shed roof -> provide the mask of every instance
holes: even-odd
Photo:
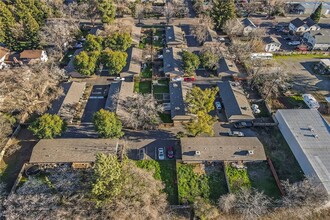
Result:
[[[280,46],[281,44],[277,38],[276,37],[268,36],[269,37],[265,37],[263,40],[266,44],[275,43],[279,44]]]
[[[77,138],[75,139],[42,139],[37,143],[33,149],[32,154],[30,158],[30,163],[58,163],[81,162],[95,162],[95,154],[100,153],[114,154],[116,151],[116,147],[118,143],[118,139],[101,139]]]
[[[291,132],[290,140],[287,140],[294,154],[295,154],[294,148],[299,147],[302,151],[313,168],[316,174],[330,195],[330,126],[320,113],[315,109],[285,109],[276,111],[275,117],[279,120],[280,131]],[[295,156],[299,163],[305,163],[306,161],[300,153]],[[289,143],[296,142],[294,146]],[[310,175],[305,171],[304,169],[305,175]],[[284,130],[284,126],[289,128]],[[287,134],[283,134],[285,138]]]
[[[23,59],[37,59],[41,58],[41,57],[43,50],[25,50],[20,53],[20,58]]]
[[[229,120],[250,120],[254,119],[254,116],[249,103],[241,87],[237,85],[230,81],[222,81],[217,83],[219,88],[219,92],[223,103],[225,112],[228,119]]]
[[[257,161],[266,160],[266,157],[262,143],[258,139],[257,137],[204,137],[184,138],[180,138],[182,150],[182,159],[184,162],[203,161]],[[196,151],[200,151],[200,155],[196,155]],[[252,149],[253,154],[247,153]]]
[[[296,28],[297,26],[297,28],[305,25],[305,22],[299,18],[296,18],[289,23],[293,24]]]
[[[169,85],[170,94],[171,110],[171,117],[172,119],[177,116],[181,116],[186,115],[185,112],[185,107],[182,90],[182,82],[178,81],[180,82],[170,82]]]
[[[246,18],[242,20],[241,23],[242,23],[244,27],[248,27],[249,26],[253,28],[257,28],[255,24],[248,18]]]

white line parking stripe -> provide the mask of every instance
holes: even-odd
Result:
[[[104,97],[102,96],[90,96],[89,99],[104,99]]]

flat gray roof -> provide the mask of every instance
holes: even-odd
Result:
[[[99,139],[79,138],[76,139],[42,139],[37,143],[33,149],[32,154],[30,159],[30,163],[52,163],[87,162],[95,162],[95,154],[100,153],[112,154],[116,153],[116,147],[119,139]]]
[[[278,110],[275,115],[279,122],[279,126],[282,132],[284,125],[280,123],[283,121],[285,125],[289,130],[285,130],[292,133],[291,138],[287,141],[294,154],[295,151],[290,144],[290,142],[297,143],[297,146],[299,146],[316,173],[316,174],[328,192],[330,194],[330,127],[327,122],[316,109],[286,109],[284,110]],[[295,156],[299,163],[306,160],[301,160],[302,156],[301,154]],[[307,176],[308,174],[304,169],[304,171]],[[287,134],[283,134],[285,138]],[[305,166],[301,165],[302,169]]]
[[[182,155],[182,159],[184,162],[213,161],[241,161],[239,160],[248,161],[259,161],[266,160],[265,152],[262,144],[257,137],[227,137],[201,137],[185,138],[181,138]],[[254,154],[250,154],[247,152],[252,150]],[[200,151],[200,155],[196,155],[196,151]]]
[[[230,81],[222,81],[217,83],[217,84],[219,88],[219,93],[223,103],[225,112],[228,119],[229,120],[250,120],[254,119],[254,116],[249,102],[246,97],[242,88],[234,83]]]
[[[321,59],[320,62],[321,62],[326,66],[330,67],[330,59]]]
[[[118,82],[112,82],[109,86],[108,94],[105,105],[105,109],[111,111],[116,111],[117,105],[116,99],[120,91],[121,83],[121,81],[116,81]]]
[[[128,49],[128,54],[127,63],[126,67],[125,67],[123,72],[126,72],[130,74],[140,74],[141,72],[142,54],[143,51],[141,49],[133,47],[132,47]]]
[[[185,112],[185,107],[182,90],[182,84],[179,80],[179,82],[170,82],[169,85],[170,94],[171,110],[171,117],[172,119],[177,116],[181,116],[186,115]]]

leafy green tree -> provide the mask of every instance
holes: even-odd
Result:
[[[201,63],[203,66],[204,67],[210,70],[216,70],[218,66],[219,60],[219,55],[211,52],[212,51],[205,50],[207,51],[203,51],[200,56]]]
[[[94,114],[93,118],[93,122],[96,129],[100,137],[107,138],[118,138],[122,137],[124,133],[122,131],[122,124],[115,114],[115,113],[107,111],[107,110],[102,109],[100,110]]]
[[[84,49],[87,51],[101,51],[102,49],[102,43],[103,39],[102,37],[89,34],[86,37],[86,41],[84,45]]]
[[[108,69],[109,67],[109,74],[112,75],[119,74],[126,64],[127,54],[126,52],[117,51],[113,51],[109,49],[107,49],[103,51],[101,57],[101,61]]]
[[[123,181],[122,176],[123,176],[122,169],[122,164],[117,160],[117,155],[113,155],[97,154],[95,163],[94,168],[94,178],[95,180],[93,185],[92,192],[93,196],[100,202],[110,202],[114,199],[121,193],[123,185]]]
[[[186,97],[186,101],[188,104],[188,111],[193,114],[196,114],[201,111],[207,113],[213,110],[214,110],[214,105],[215,97],[218,91],[217,87],[211,89],[207,88],[208,89],[203,90],[199,87],[195,86],[187,93]]]
[[[132,40],[132,39],[129,33],[126,33],[128,32],[123,33],[116,32],[111,35],[105,38],[104,41],[104,46],[105,48],[109,48],[113,50],[120,51],[126,51],[130,46],[131,48]]]
[[[212,13],[211,13],[214,20],[216,29],[221,29],[227,20],[234,18],[235,18],[236,14],[235,13],[235,5],[234,0],[214,0],[213,3]]]
[[[74,60],[74,65],[76,69],[80,74],[88,76],[93,75],[98,64],[98,59],[100,54],[98,51],[94,51],[89,53],[85,51],[83,51],[77,55]]]
[[[197,113],[197,117],[193,119],[186,125],[186,129],[194,136],[198,136],[202,134],[207,134],[205,135],[213,136],[214,135],[213,126],[215,122],[215,119],[210,115],[204,112],[201,111]]]
[[[322,3],[320,3],[320,4],[316,9],[311,15],[310,17],[314,22],[318,23],[320,21],[322,8]]]
[[[116,13],[116,9],[113,0],[99,0],[98,9],[99,7],[101,20],[104,23],[109,24],[113,22],[115,18]]]
[[[200,64],[200,62],[199,57],[195,54],[191,52],[185,51],[183,51],[182,55],[183,65],[184,71],[189,74],[193,74],[196,69],[197,69]]]
[[[66,128],[66,124],[58,115],[44,114],[44,115],[40,117],[29,126],[29,130],[31,130],[35,136],[39,138],[50,139],[54,138],[55,136],[59,136],[64,132]]]
[[[23,20],[24,22],[24,38],[26,39],[25,43],[25,47],[30,48],[37,48],[39,45],[39,29],[40,29],[39,25],[35,19],[30,15],[32,14],[27,13]]]
[[[3,23],[0,17],[0,43],[5,42],[5,35],[6,37],[5,30],[5,26],[4,21]]]

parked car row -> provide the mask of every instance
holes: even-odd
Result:
[[[174,147],[172,146],[170,146],[166,148],[166,155],[168,159],[173,159],[174,157]],[[165,160],[165,151],[163,147],[159,147],[161,148],[158,148],[158,159],[161,160]]]

